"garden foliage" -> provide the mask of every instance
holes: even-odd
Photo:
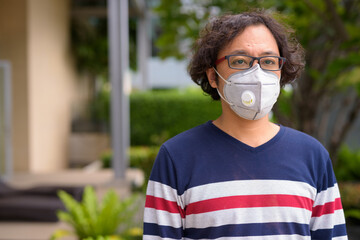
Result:
[[[199,88],[189,88],[185,89],[174,89],[154,90],[134,92],[130,96],[130,133],[131,145],[159,145],[171,137],[184,131],[201,124],[209,120],[215,120],[221,113],[221,106],[219,101],[213,101],[210,96],[205,96]],[[96,97],[91,105],[92,116],[95,121],[102,124],[109,126],[110,118],[110,93],[108,88],[103,88],[101,92]]]
[[[209,120],[215,120],[221,113],[221,109],[220,102],[213,101],[209,96],[205,96],[199,89],[186,89],[182,90],[162,90],[133,93],[130,98],[131,141],[131,145],[159,145],[169,138],[174,136],[184,131],[201,124]]]
[[[360,181],[360,151],[353,151],[346,146],[344,144],[340,150],[338,156],[338,161],[336,165],[335,166],[335,172],[338,181]]]
[[[76,201],[73,197],[64,191],[59,191],[59,196],[65,206],[67,211],[58,210],[58,218],[62,221],[67,223],[72,227],[73,232],[65,230],[57,230],[53,235],[51,239],[54,240],[70,235],[75,235],[79,239],[97,239],[98,237],[115,236],[118,234],[123,233],[130,229],[132,222],[133,215],[137,209],[134,205],[134,198],[130,198],[125,200],[120,200],[118,196],[114,190],[110,190],[106,193],[101,202],[99,202],[93,188],[89,186],[87,186],[84,191],[83,198],[81,202]]]

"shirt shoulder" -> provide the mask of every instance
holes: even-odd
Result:
[[[180,150],[183,151],[187,149],[198,148],[205,145],[215,134],[211,129],[211,121],[205,123],[185,131],[181,133],[166,141],[163,145],[170,153],[174,151]]]
[[[315,138],[305,133],[290,128],[286,128],[286,133],[283,141],[282,149],[287,151],[287,159],[293,159],[294,164],[297,164],[301,166],[306,166],[303,169],[312,176],[311,179],[313,179],[312,184],[314,186],[319,190],[324,188],[324,177],[329,180],[325,185],[331,186],[337,181],[333,177],[332,162],[329,154],[326,148],[322,144],[322,143]]]
[[[298,148],[302,148],[305,150],[312,152],[318,152],[319,154],[323,154],[327,156],[328,156],[328,153],[325,147],[315,138],[303,132],[288,127],[282,126],[285,130],[286,134],[285,133],[286,136],[284,140],[291,144],[295,147]]]

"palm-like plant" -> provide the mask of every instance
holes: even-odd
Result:
[[[79,240],[86,239],[96,239],[99,237],[114,236],[118,234],[123,233],[130,229],[133,217],[136,210],[136,206],[134,206],[134,196],[125,200],[120,200],[118,196],[114,190],[109,190],[105,195],[101,203],[99,202],[93,188],[89,186],[87,186],[84,191],[83,198],[81,202],[76,201],[73,197],[64,191],[59,191],[58,195],[66,207],[67,211],[58,211],[57,215],[60,220],[69,224],[73,229],[73,231],[61,230],[55,231],[50,240],[55,240],[68,235],[76,235]]]

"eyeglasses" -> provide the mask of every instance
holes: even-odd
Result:
[[[227,59],[228,63],[228,66],[233,69],[244,70],[248,69],[252,67],[255,60],[257,60],[260,66],[263,70],[272,71],[282,70],[281,69],[286,60],[286,58],[277,56],[272,56],[254,57],[246,55],[228,55],[223,57],[216,60],[215,65],[217,65],[226,59]]]

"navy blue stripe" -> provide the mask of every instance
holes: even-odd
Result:
[[[346,236],[347,234],[346,229],[346,225],[344,224],[340,224],[342,225],[335,225],[333,229],[320,229],[315,231],[311,231],[311,234],[312,238],[310,239],[332,239],[333,237]]]
[[[253,236],[276,235],[287,235],[296,234],[304,236],[310,236],[309,225],[306,224],[290,223],[274,222],[276,223],[265,223],[243,224],[237,224],[225,225],[217,227],[210,227],[201,229],[197,228],[191,228],[185,229],[185,237],[195,239],[203,239],[201,238],[213,239],[223,237],[230,237]]]
[[[182,228],[174,228],[174,227],[158,225],[153,223],[144,223],[144,235],[152,235],[159,236],[163,238],[167,238],[180,239],[182,238],[183,230]]]

